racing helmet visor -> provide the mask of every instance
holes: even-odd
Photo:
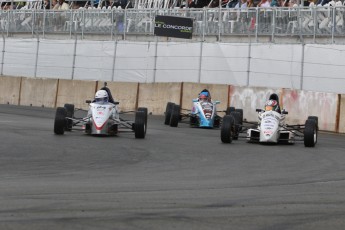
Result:
[[[108,97],[104,97],[102,98],[95,98],[95,102],[101,103],[105,103],[108,102]]]

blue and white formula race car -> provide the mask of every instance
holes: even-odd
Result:
[[[136,138],[145,138],[147,127],[147,108],[142,107],[137,109],[137,111],[119,112],[118,106],[119,102],[114,101],[109,90],[106,85],[96,92],[94,101],[88,100],[85,102],[89,104],[89,108],[85,117],[79,118],[75,117],[75,112],[84,111],[81,109],[75,109],[73,104],[65,104],[64,107],[58,107],[56,111],[54,123],[54,133],[58,135],[63,135],[65,131],[80,130],[84,131],[86,134],[102,136],[114,136],[121,132],[127,131],[134,132]],[[136,114],[135,115],[134,121],[124,119],[120,117],[121,114],[126,113],[132,113]]]
[[[236,114],[224,115],[221,131],[221,141],[224,143],[230,143],[234,140],[236,140],[240,137],[244,138],[249,142],[267,143],[276,144],[280,143],[289,144],[293,144],[298,141],[303,141],[306,148],[307,147],[313,147],[317,144],[318,128],[318,116],[308,116],[308,117],[304,124],[289,125],[285,123],[285,119],[288,112],[285,110],[280,110],[278,95],[272,94],[267,102],[266,101],[265,109],[257,109],[259,122],[254,122],[240,121]]]
[[[192,100],[192,109],[181,109],[180,105],[170,102],[167,103],[166,107],[164,124],[173,127],[177,127],[179,122],[188,123],[191,127],[210,128],[220,128],[222,118],[217,114],[217,104],[220,104],[220,101],[213,101],[208,90],[204,89],[199,95],[198,98]],[[229,106],[228,111],[232,110]],[[225,111],[219,111],[222,112],[227,112]]]

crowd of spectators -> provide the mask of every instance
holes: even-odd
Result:
[[[107,8],[107,9],[115,7],[124,9],[134,7],[130,0],[113,0],[75,1],[71,0],[67,2],[64,0],[28,0],[24,2],[14,2],[10,0],[1,2],[1,10],[16,9],[26,8],[31,1],[31,8],[46,9],[59,10],[63,10],[83,8]],[[261,7],[292,7],[298,5],[309,6],[310,4],[323,6],[327,4],[333,0],[219,0],[183,0],[177,7],[184,8],[198,8],[211,7],[209,8],[219,7],[219,3],[224,8],[238,8]],[[342,0],[335,0],[340,2]],[[188,2],[188,5],[185,4]]]
[[[219,7],[220,3],[222,8],[238,8],[261,7],[291,7],[300,5],[305,6],[315,5],[318,6],[323,6],[331,2],[333,0],[220,0],[222,1],[216,0],[188,0],[188,7],[191,8],[215,7]],[[181,7],[186,7],[184,3]],[[340,2],[342,2],[339,0],[335,0]]]
[[[127,8],[131,8],[133,6],[129,0],[101,0],[77,1],[69,0],[71,1],[65,0],[29,0],[21,2],[8,0],[6,1],[1,1],[1,10],[20,9],[30,9],[34,8],[36,9],[59,10],[63,10],[83,8],[108,8],[119,7],[123,9]]]

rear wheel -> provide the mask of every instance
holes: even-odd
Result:
[[[168,102],[166,106],[165,117],[164,125],[165,123],[165,125],[169,125],[170,123],[170,122],[172,111],[174,104],[175,103],[169,102]]]
[[[318,130],[319,130],[318,123],[318,117],[316,116],[308,116],[308,119],[316,120],[315,121],[317,129]]]
[[[136,111],[135,116],[135,121],[133,125],[135,127],[133,127],[135,134],[135,138],[145,138],[145,133],[146,135],[145,129],[146,131],[145,118],[145,112],[143,111]]]
[[[73,126],[73,122],[72,117],[73,119],[74,115],[74,111],[75,107],[74,104],[65,104],[64,107],[66,110],[66,116],[67,118],[71,118],[71,119],[67,119],[66,120],[67,125],[66,126],[66,131],[71,131]]]
[[[231,112],[235,111],[235,107],[228,107],[226,111],[226,115],[230,115]]]
[[[238,112],[235,111],[230,113],[230,116],[232,116],[234,121],[233,124],[233,138],[234,140],[238,140],[240,129],[241,125],[240,124],[240,118],[241,114]]]
[[[221,129],[221,141],[224,143],[231,143],[232,141],[232,128],[234,124],[234,118],[230,115],[225,115],[223,118]]]
[[[146,135],[147,128],[147,124],[148,110],[146,107],[140,107],[139,106],[138,111],[140,111],[144,112],[145,117],[144,115],[145,123],[145,133]]]
[[[63,107],[58,107],[56,111],[54,123],[54,133],[58,135],[63,135],[66,127],[66,120],[67,112],[65,108]]]
[[[313,147],[316,145],[317,141],[317,128],[316,121],[313,119],[307,119],[305,123],[304,134],[304,143],[305,147]]]
[[[243,130],[242,129],[243,121],[243,109],[235,109],[235,112],[238,112],[240,114],[239,117],[239,126],[240,124],[239,131]]]
[[[178,126],[178,122],[180,118],[180,106],[175,104],[174,105],[172,111],[170,122],[170,126],[172,127],[176,127]]]

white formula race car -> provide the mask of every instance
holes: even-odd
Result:
[[[229,115],[224,115],[221,131],[221,141],[224,143],[230,143],[234,140],[236,140],[240,137],[245,138],[248,142],[269,143],[276,144],[280,143],[289,144],[293,144],[298,141],[303,141],[306,148],[307,147],[313,147],[317,144],[318,130],[318,116],[308,116],[308,117],[304,124],[289,125],[285,123],[285,116],[289,113],[284,110],[280,113],[275,111],[266,111],[261,109],[257,109],[259,122],[248,122],[239,120],[239,116],[234,112]]]
[[[80,109],[75,109],[73,104],[65,104],[64,107],[58,107],[56,111],[54,126],[54,134],[63,135],[65,131],[80,130],[84,131],[87,134],[93,135],[110,136],[116,135],[120,132],[129,131],[134,132],[136,138],[145,138],[147,127],[147,108],[143,107],[138,108],[137,111],[120,112],[117,106],[120,102],[100,102],[88,100],[85,102],[89,104],[89,109],[86,116],[81,118],[75,117],[75,111],[84,111]],[[119,116],[125,113],[135,113],[134,121],[124,119]]]

